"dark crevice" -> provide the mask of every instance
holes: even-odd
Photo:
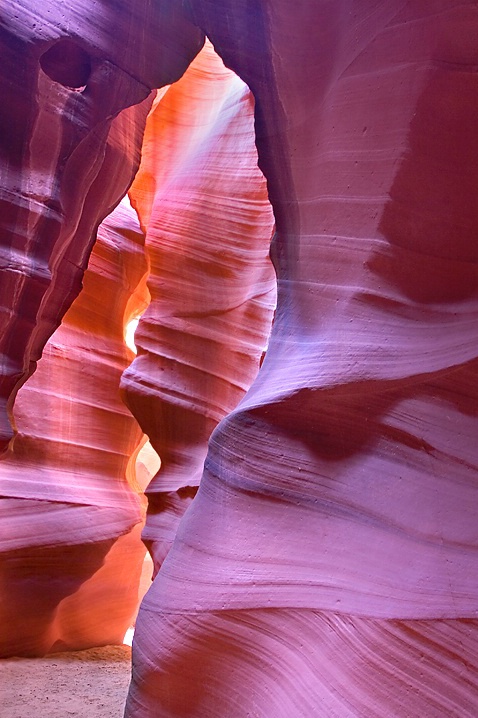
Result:
[[[91,72],[91,59],[87,52],[79,45],[74,41],[70,39],[62,39],[49,48],[40,58],[40,64],[42,69],[51,80],[71,89],[83,89],[86,85],[89,79]]]

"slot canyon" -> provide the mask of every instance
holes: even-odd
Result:
[[[132,665],[119,702],[125,718],[472,718],[478,716],[478,4],[474,0],[176,0],[9,0],[0,10],[0,451],[0,670],[13,659],[32,666],[74,652],[118,649],[134,626]],[[101,715],[35,706],[23,698],[23,709],[5,718]]]

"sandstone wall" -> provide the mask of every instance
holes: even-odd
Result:
[[[206,33],[223,59],[252,89],[256,103],[255,126],[260,166],[265,174],[276,221],[273,258],[278,277],[278,305],[266,359],[247,397],[213,431],[199,492],[179,528],[173,547],[142,606],[136,637],[133,678],[126,716],[278,716],[300,718],[314,715],[351,717],[476,715],[478,664],[472,647],[477,639],[477,371],[477,137],[475,124],[478,13],[474,2],[347,0],[331,3],[196,1],[189,4],[192,19]]]
[[[252,94],[242,81],[225,66],[208,43],[182,78],[160,95],[146,126],[141,166],[129,194],[146,231],[146,248],[150,263],[148,286],[152,299],[134,335],[139,354],[123,375],[122,386],[125,400],[161,458],[161,469],[147,488],[148,516],[143,536],[158,568],[170,547],[179,519],[195,495],[203,469],[209,436],[218,423],[240,402],[256,375],[268,338],[276,295],[275,276],[268,253],[274,223],[264,178],[257,166],[257,153],[254,143]]]

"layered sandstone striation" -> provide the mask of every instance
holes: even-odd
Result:
[[[260,166],[266,176],[277,228],[271,251],[278,277],[278,306],[265,361],[249,393],[213,432],[199,491],[179,528],[174,544],[140,611],[133,656],[133,679],[126,712],[128,718],[275,716],[299,718],[316,715],[350,718],[475,716],[478,693],[478,663],[474,647],[478,636],[477,429],[478,384],[477,223],[478,142],[475,123],[478,14],[475,2],[344,0],[332,3],[250,2],[191,0],[188,16],[206,33],[225,62],[250,86],[255,98],[255,128]]]
[[[135,355],[124,344],[124,329],[131,315],[145,308],[143,279],[147,268],[144,252],[144,238],[133,210],[126,199],[99,228],[98,237],[84,279],[84,288],[45,347],[35,375],[19,390],[15,410],[16,437],[0,464],[1,505],[0,518],[0,655],[31,655],[121,642],[136,610],[144,548],[140,539],[143,511],[136,487],[130,486],[126,478],[131,458],[140,442],[142,431],[119,397],[120,375]]]
[[[202,33],[184,18],[173,17],[168,1],[154,8],[148,0],[132,3],[122,0],[111,5],[84,0],[74,5],[64,0],[14,0],[0,9],[0,47],[2,52],[0,134],[0,451],[6,448],[13,434],[9,419],[16,392],[33,371],[44,346],[78,292],[98,225],[126,193],[137,169],[143,129],[152,89],[178,79],[203,42]],[[136,105],[127,115],[118,113]]]
[[[137,498],[125,482],[125,464],[138,438],[138,429],[118,398],[118,381],[127,361],[121,339],[127,296],[135,287],[128,285],[145,260],[137,264],[137,252],[130,247],[141,235],[136,222],[119,220],[119,234],[110,236],[99,257],[98,278],[89,278],[92,305],[74,311],[47,350],[42,376],[26,389],[14,420],[12,407],[18,390],[33,372],[47,342],[81,289],[83,276],[99,225],[124,196],[138,168],[145,121],[154,96],[153,88],[176,81],[203,43],[203,33],[182,17],[173,17],[168,2],[153,10],[149,1],[108,3],[16,0],[0,8],[0,47],[2,51],[0,125],[0,451],[7,451],[15,423],[20,435],[0,464],[3,653],[42,653],[52,648],[79,647],[120,640],[133,610],[138,558],[142,551],[138,542],[141,514]]]
[[[208,43],[179,82],[161,92],[146,125],[141,165],[130,194],[146,233],[146,246],[150,263],[148,286],[152,299],[134,335],[139,354],[122,378],[125,399],[161,459],[161,469],[147,488],[148,516],[143,535],[158,568],[169,549],[179,520],[196,492],[203,469],[209,436],[218,423],[239,403],[255,377],[268,338],[276,294],[275,275],[268,255],[273,223],[264,177],[258,168],[253,128],[253,99],[248,87],[222,63]]]
[[[181,83],[164,91],[150,120],[143,167],[131,194],[147,236],[153,303],[139,330],[137,360],[122,379],[126,399],[164,461],[152,483],[146,539],[161,564],[185,505],[190,503],[169,553],[141,609],[134,650],[134,672],[126,713],[129,718],[215,718],[335,716],[339,718],[475,717],[478,692],[477,416],[477,226],[478,136],[476,132],[478,10],[473,0],[342,0],[291,4],[286,0],[89,3],[21,1],[1,9],[2,70],[0,120],[1,162],[0,307],[2,442],[5,447],[13,434],[6,418],[16,391],[33,369],[48,338],[77,293],[97,225],[125,192],[133,177],[151,89],[176,81],[199,51],[206,33],[220,56],[254,94],[254,127],[251,93],[205,50]],[[94,480],[95,500],[78,507],[72,498],[7,495],[9,528],[16,551],[32,546],[27,563],[14,551],[6,569],[16,607],[5,619],[15,626],[17,607],[23,610],[22,651],[42,652],[57,639],[60,614],[86,593],[77,589],[103,569],[118,577],[114,552],[140,516],[124,482],[114,489]],[[271,250],[278,281],[278,305],[266,359],[249,392],[271,303],[264,249],[271,221],[253,154],[253,131],[277,226]],[[104,490],[114,506],[95,502]],[[195,494],[211,430],[201,486]],[[63,635],[75,631],[71,612]],[[128,125],[113,139],[120,122]]]

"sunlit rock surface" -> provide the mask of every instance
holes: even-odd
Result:
[[[275,275],[268,255],[273,223],[264,177],[258,168],[253,129],[253,98],[244,83],[225,67],[210,45],[206,46],[180,81],[159,95],[158,102],[147,123],[141,167],[129,195],[146,230],[146,245],[150,261],[149,288],[152,302],[141,319],[135,335],[138,356],[122,378],[125,399],[161,458],[161,469],[148,487],[148,519],[143,535],[158,567],[167,553],[181,517],[196,492],[203,468],[209,436],[220,420],[236,406],[254,379],[267,341],[275,300]]]
[[[6,411],[78,290],[97,224],[119,200],[133,178],[150,90],[177,80],[200,49],[205,32],[226,64],[250,87],[255,99],[255,129],[260,166],[266,177],[277,229],[272,250],[279,288],[277,313],[265,362],[249,393],[231,413],[232,392],[217,390],[216,377],[244,392],[243,363],[226,355],[222,343],[229,326],[220,317],[247,306],[262,278],[234,261],[231,295],[224,284],[229,252],[246,233],[233,224],[249,183],[241,180],[231,196],[230,178],[241,177],[252,140],[251,95],[233,79],[229,91],[220,77],[174,104],[179,85],[159,98],[161,154],[152,159],[132,196],[148,236],[153,276],[150,283],[154,304],[139,333],[139,360],[123,379],[128,402],[163,455],[164,465],[151,487],[150,544],[161,558],[172,537],[155,519],[179,515],[195,490],[209,432],[213,429],[200,488],[181,524],[172,549],[144,602],[136,633],[133,682],[126,712],[127,718],[216,718],[333,716],[340,718],[476,718],[478,675],[476,654],[478,589],[477,457],[477,225],[478,135],[476,131],[478,10],[473,0],[343,0],[315,2],[216,0],[72,3],[28,0],[4,4],[0,11],[1,72],[0,384],[3,400],[2,445],[12,438]],[[75,589],[113,558],[113,534],[129,522],[115,508],[111,535],[96,503],[79,510],[69,501],[10,497],[5,513],[14,538],[43,548],[20,568],[15,553],[5,574],[23,577],[9,592],[25,620],[17,626],[27,642],[40,623],[29,602],[32,594],[46,597],[35,609],[52,632],[33,646],[39,653],[54,640],[60,614],[75,605]],[[110,134],[123,107],[138,106],[116,140]],[[226,260],[216,264],[207,252],[219,235],[220,226]],[[235,107],[248,107],[249,126],[237,131]],[[218,110],[212,123],[194,117],[207,106]],[[185,238],[184,257],[172,247],[172,235]],[[203,296],[216,302],[212,309],[194,305]],[[158,309],[160,291],[172,305]],[[254,214],[248,222],[253,236],[259,218]],[[67,526],[69,554],[60,545]],[[202,335],[195,322],[207,316]],[[157,267],[166,268],[163,289]],[[45,591],[33,588],[44,575]],[[64,625],[75,630],[72,613]]]
[[[137,170],[145,121],[156,87],[176,81],[204,42],[202,32],[171,11],[170,2],[154,8],[148,0],[114,3],[14,0],[0,7],[0,45],[3,63],[0,72],[0,366],[0,451],[6,450],[14,432],[10,423],[15,394],[34,370],[47,341],[78,294],[98,225],[123,197]],[[67,373],[45,377],[45,396],[32,385],[16,418],[23,433],[0,467],[2,566],[2,633],[6,652],[41,653],[51,648],[78,647],[120,640],[131,614],[132,592],[127,583],[137,581],[132,568],[139,550],[138,538],[140,514],[138,503],[126,486],[122,469],[137,430],[118,398],[117,381],[127,361],[123,350],[111,349],[107,336],[100,338],[98,371],[113,363],[117,382],[113,395],[111,377],[93,376],[92,343],[84,336],[82,358],[72,358],[69,346],[50,345],[48,362],[58,360]],[[113,598],[116,584],[120,597],[105,610],[104,587]],[[113,330],[123,315],[107,317]],[[128,259],[117,252],[119,267]],[[117,417],[109,424],[116,401]],[[73,396],[77,405],[69,409],[68,401]],[[95,310],[89,310],[89,317],[95,325]],[[101,293],[95,300],[100,304],[105,298]],[[79,419],[81,401],[85,414]]]
[[[143,128],[151,89],[178,79],[204,40],[200,31],[172,12],[168,1],[154,7],[148,0],[120,0],[114,4],[84,0],[73,4],[64,0],[11,0],[0,8],[0,47],[3,62],[0,73],[0,311],[0,452],[6,448],[13,434],[9,418],[16,391],[32,372],[45,344],[79,290],[98,225],[127,191],[137,168]],[[120,111],[143,102],[120,120],[113,121]]]
[[[0,508],[0,653],[4,655],[34,654],[121,642],[137,606],[138,587],[144,551],[140,538],[142,511],[136,489],[126,482],[129,460],[141,440],[141,429],[119,398],[120,375],[135,355],[124,345],[124,331],[130,315],[144,308],[144,293],[140,285],[146,271],[144,239],[134,210],[126,199],[101,226],[84,280],[84,288],[44,350],[36,372],[19,391],[15,407],[16,438],[0,464]]]
[[[272,253],[278,276],[278,306],[266,359],[247,397],[213,432],[199,491],[180,526],[172,548],[141,609],[135,639],[133,680],[126,712],[127,718],[225,718],[266,717],[405,718],[410,716],[475,718],[478,699],[478,571],[477,316],[478,135],[476,131],[478,10],[475,2],[428,0],[418,3],[370,0],[305,3],[190,0],[190,17],[204,30],[223,59],[252,89],[256,103],[256,132],[260,165],[266,176],[277,227]]]

